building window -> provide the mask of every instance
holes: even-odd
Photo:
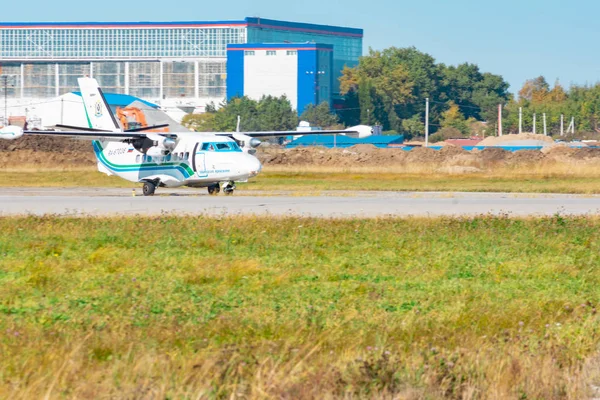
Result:
[[[296,55],[297,55],[297,50],[288,50],[286,54],[289,56]]]
[[[255,51],[249,50],[248,50],[244,52],[244,55],[247,56],[253,56],[255,55]]]
[[[274,56],[276,55],[276,51],[272,50],[267,50],[266,53],[267,56]]]

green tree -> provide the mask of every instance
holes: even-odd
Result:
[[[409,140],[416,136],[424,135],[425,127],[424,123],[420,118],[418,114],[409,119],[402,120],[402,132],[407,140]]]
[[[361,122],[370,125],[377,123],[382,124],[384,130],[392,129],[406,131],[403,121],[410,120],[424,120],[426,99],[430,98],[430,122],[434,130],[440,123],[443,114],[450,106],[450,101],[458,105],[465,121],[471,118],[477,121],[486,121],[493,125],[497,122],[497,104],[506,104],[511,98],[508,84],[501,76],[482,72],[477,65],[468,63],[452,66],[437,63],[433,57],[412,47],[406,48],[391,47],[382,51],[369,50],[369,54],[361,58],[358,65],[353,68],[345,68],[340,79],[340,86],[343,94],[355,91],[358,95]],[[466,125],[459,126],[463,132],[467,130]]]
[[[241,129],[248,131],[258,131],[260,127],[258,108],[258,103],[255,101],[245,96],[231,99],[229,102],[222,103],[221,105],[215,114],[214,125],[215,131],[224,132],[233,131],[236,129],[238,115],[241,119]]]
[[[369,78],[365,78],[361,78],[358,94],[360,110],[360,119],[362,124],[372,126],[375,122],[375,117],[376,113],[373,99],[374,91],[371,83]]]
[[[297,114],[293,109],[290,102],[285,95],[279,98],[271,96],[264,96],[258,103],[259,123],[259,129],[264,131],[275,130],[290,130],[295,129],[298,125],[298,118]]]
[[[452,127],[447,127],[441,129],[430,137],[430,141],[433,143],[444,141],[448,139],[454,139],[466,137],[463,133],[457,129]]]
[[[546,96],[550,88],[546,80],[542,75],[538,77],[533,79],[527,80],[519,92],[519,98],[528,101],[538,103],[542,102]]]
[[[182,121],[182,125],[189,129],[193,131],[202,132],[210,132],[214,131],[214,124],[215,114],[207,112],[200,114],[188,114],[183,117]]]
[[[316,106],[309,104],[305,109],[300,118],[301,121],[305,121],[309,122],[313,126],[320,127],[324,129],[327,129],[337,124],[338,124],[338,117],[330,112],[329,103],[324,102]]]
[[[344,96],[343,108],[336,110],[339,117],[341,123],[345,126],[355,126],[361,124],[360,105],[359,96],[358,92],[354,90],[349,90]]]
[[[464,134],[468,134],[469,128],[466,120],[464,116],[461,112],[459,108],[454,102],[450,101],[449,104],[450,105],[449,109],[442,113],[440,123],[442,128],[454,128],[458,130]]]
[[[222,103],[218,109],[209,114],[213,115],[212,124],[213,131],[219,131],[223,132],[234,131],[237,125],[238,116],[240,116],[240,130],[245,131],[261,131],[284,130],[291,130],[296,127],[298,121],[296,112],[292,108],[291,104],[285,96],[280,97],[264,96],[258,101],[256,101],[245,96],[240,98],[234,98],[227,102]]]

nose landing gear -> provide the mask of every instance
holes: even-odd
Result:
[[[233,195],[234,191],[236,187],[234,182],[232,181],[231,181],[224,183],[222,188],[225,195]]]

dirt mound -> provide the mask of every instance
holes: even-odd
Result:
[[[310,166],[347,167],[363,166],[370,167],[422,166],[435,170],[453,173],[466,173],[504,165],[522,165],[560,163],[571,165],[600,165],[600,148],[572,148],[563,144],[552,145],[541,150],[522,150],[513,153],[500,148],[487,148],[483,150],[467,151],[459,146],[445,146],[439,150],[417,146],[410,151],[396,148],[383,149],[370,145],[356,145],[349,148],[302,147],[291,149],[284,149],[278,146],[265,146],[258,149],[257,156],[265,166]],[[89,141],[39,136],[30,136],[14,141],[0,141],[0,167],[13,167],[20,164],[66,166],[81,166],[94,165],[96,161]]]
[[[600,158],[600,148],[579,148],[574,150],[577,150],[571,154],[571,158],[575,159],[576,160],[583,160],[596,159]]]
[[[17,140],[4,140],[0,141],[0,152],[7,151],[28,150],[50,152],[93,152],[91,142],[88,140],[77,140],[57,137],[39,136],[25,136]]]
[[[540,151],[548,156],[556,156],[571,155],[575,153],[577,149],[575,148],[570,147],[564,144],[555,144],[555,145],[542,148]]]
[[[411,150],[408,154],[406,158],[406,162],[411,163],[420,163],[422,164],[427,163],[437,163],[441,161],[442,157],[440,151],[434,150],[430,148],[418,147]]]
[[[32,165],[73,166],[79,166],[94,165],[96,161],[91,142],[88,140],[77,140],[57,137],[37,136],[26,136],[17,140],[8,141],[4,140],[0,140],[0,167],[13,167],[24,164]]]
[[[362,153],[367,154],[371,154],[377,151],[379,149],[375,146],[370,144],[360,144],[349,147],[347,150],[351,152]]]
[[[447,157],[450,156],[469,154],[470,153],[466,150],[464,148],[452,145],[448,145],[444,146],[439,150],[440,154],[441,154]]]
[[[507,158],[511,154],[507,150],[496,148],[486,148],[477,153],[482,164],[482,165],[487,166],[500,164],[505,162]]]
[[[540,163],[544,160],[545,156],[541,151],[535,150],[523,150],[510,153],[507,155],[506,160],[507,164],[515,165],[534,164]]]
[[[480,146],[496,146],[501,145],[506,142],[521,141],[538,141],[550,144],[554,144],[554,140],[547,136],[539,134],[527,133],[520,134],[510,134],[497,137],[492,136],[485,139],[477,144]]]
[[[15,168],[21,165],[32,165],[60,167],[87,166],[94,166],[97,162],[95,156],[92,151],[78,153],[74,152],[68,152],[64,153],[56,152],[51,152],[28,150],[20,150],[18,151],[0,151],[0,168]]]

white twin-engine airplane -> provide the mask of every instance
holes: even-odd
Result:
[[[44,135],[91,139],[98,164],[98,170],[109,175],[115,175],[132,182],[143,183],[143,195],[148,196],[153,195],[157,186],[171,188],[184,186],[195,187],[207,187],[210,194],[217,194],[222,189],[225,194],[233,194],[236,182],[244,182],[258,174],[262,167],[260,162],[252,153],[260,144],[258,137],[297,135],[298,131],[244,132],[221,132],[217,133],[195,132],[143,133],[167,125],[155,126],[122,131],[95,78],[78,78],[89,128],[61,126],[73,131],[28,131],[16,126],[6,126],[0,130],[0,139],[17,139],[24,135]],[[350,130],[336,131],[311,131],[307,134],[357,133]]]

